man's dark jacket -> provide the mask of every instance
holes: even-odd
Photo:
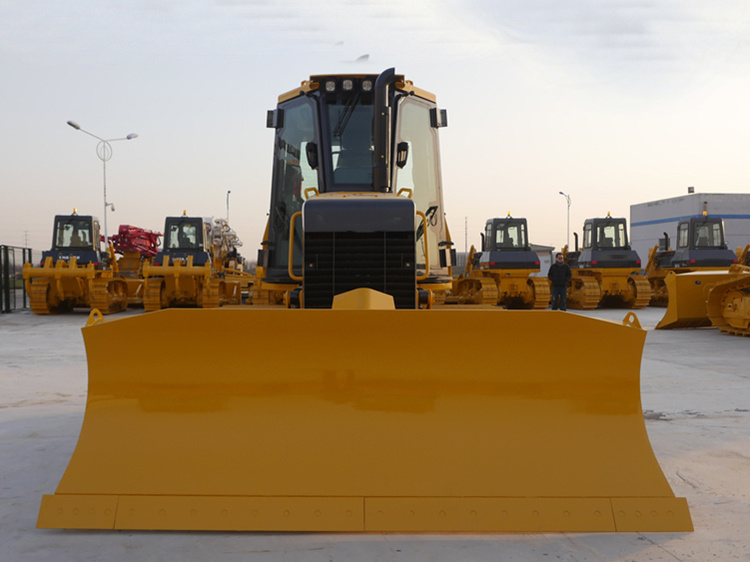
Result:
[[[566,287],[568,281],[572,276],[570,268],[566,263],[553,263],[549,269],[548,276],[553,286],[560,287]]]

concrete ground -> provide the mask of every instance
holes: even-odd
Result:
[[[36,530],[35,526],[42,494],[54,493],[78,438],[86,397],[86,360],[80,329],[86,322],[86,312],[41,318],[26,311],[0,315],[0,561],[147,561],[151,560],[304,561],[495,561],[725,561],[750,559],[750,338],[732,337],[711,329],[653,331],[665,309],[645,309],[636,313],[648,333],[642,364],[642,402],[652,447],[677,497],[687,497],[696,531],[692,533],[453,535],[161,532]],[[578,362],[575,368],[606,368],[606,365],[586,365],[586,341],[582,336],[580,348],[565,360]],[[596,310],[585,315],[620,321],[627,312],[621,310]],[[112,341],[112,359],[122,352]]]

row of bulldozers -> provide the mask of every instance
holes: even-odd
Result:
[[[583,244],[579,251],[577,233],[575,251],[562,250],[564,257],[571,269],[572,277],[568,285],[568,308],[593,309],[602,307],[643,308],[647,306],[667,307],[664,317],[657,325],[657,329],[714,326],[727,333],[738,335],[750,335],[750,245],[733,251],[727,248],[722,217],[709,216],[705,210],[703,215],[679,220],[677,226],[676,248],[671,248],[669,235],[650,250],[648,263],[642,268],[640,258],[628,242],[626,219],[609,216],[585,220],[583,231]],[[508,217],[488,220],[482,238],[482,252],[471,249],[464,272],[455,279],[441,302],[448,304],[497,304],[509,309],[545,309],[549,303],[550,293],[547,279],[538,277],[541,262],[529,245],[526,219]]]
[[[44,252],[39,266],[29,263],[24,265],[23,273],[32,311],[38,315],[68,311],[80,306],[95,309],[105,315],[123,311],[128,307],[142,307],[148,312],[171,306],[217,307],[224,304],[238,304],[252,284],[252,275],[242,270],[242,259],[237,250],[242,243],[224,219],[213,220],[185,215],[166,218],[163,248],[158,249],[161,233],[123,224],[102,251],[99,221],[91,215],[79,215],[75,212],[71,215],[59,215],[54,218],[53,242],[50,250]]]
[[[237,248],[241,243],[225,221],[183,216],[166,218],[164,249],[157,249],[161,234],[123,224],[105,253],[93,242],[99,222],[92,216],[56,216],[52,251],[45,252],[40,269],[28,265],[25,274],[32,310],[39,315],[69,310],[75,307],[95,308],[105,315],[135,306],[150,311],[171,307],[212,307],[249,302],[257,304],[283,303],[285,291],[253,290],[253,276],[243,271]],[[642,308],[646,306],[666,306],[672,302],[659,328],[711,326],[734,326],[733,334],[747,329],[746,304],[713,306],[714,315],[709,316],[707,307],[708,289],[718,283],[724,286],[745,273],[738,265],[727,278],[730,266],[747,261],[747,251],[734,253],[725,245],[722,219],[705,215],[701,217],[691,217],[678,222],[677,248],[671,250],[666,232],[662,247],[652,247],[644,273],[639,256],[629,245],[625,218],[588,218],[583,227],[583,247],[579,251],[577,233],[575,251],[562,250],[573,275],[568,288],[568,306],[577,310],[603,307]],[[550,299],[549,281],[540,275],[540,260],[529,244],[527,220],[509,216],[487,220],[480,252],[471,247],[463,273],[451,279],[451,285],[432,289],[433,301],[440,304],[495,304],[510,309],[546,309]],[[729,302],[716,292],[714,299]],[[684,278],[679,275],[701,272]]]
[[[674,494],[650,446],[640,400],[640,362],[646,334],[631,311],[621,323],[540,308],[547,297],[544,283],[513,281],[528,290],[514,298],[532,310],[498,308],[495,295],[506,290],[491,275],[498,258],[491,244],[521,244],[521,230],[491,225],[480,254],[454,295],[453,245],[445,219],[438,136],[448,119],[433,96],[390,68],[380,74],[314,75],[280,97],[266,120],[273,133],[273,169],[267,223],[247,304],[209,308],[165,308],[142,314],[106,318],[95,309],[83,329],[89,380],[86,410],[77,446],[55,493],[43,497],[38,522],[40,528],[358,532],[679,532],[693,530],[687,502]],[[586,340],[590,369],[559,360]],[[466,360],[467,349],[494,355],[493,368],[478,369]],[[173,263],[155,257],[147,273]],[[140,351],[112,356],[113,344]],[[577,262],[589,260],[585,243]],[[522,257],[517,269],[532,269]]]

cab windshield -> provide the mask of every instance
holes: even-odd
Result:
[[[624,222],[606,222],[598,225],[597,230],[597,238],[599,249],[617,248],[619,249],[626,248],[628,243]]]
[[[708,222],[696,225],[695,232],[695,248],[722,248],[723,244],[721,224],[716,222],[712,223]]]
[[[54,246],[58,249],[69,248],[74,249],[93,248],[91,227],[92,221],[90,217],[81,217],[73,216],[71,217],[59,217],[56,221],[54,240]]]
[[[495,240],[496,249],[522,249],[526,247],[526,231],[525,224],[521,223],[512,223],[504,224],[500,223],[496,225]]]
[[[356,187],[359,191],[366,186],[371,186],[373,182],[373,157],[374,153],[373,108],[372,104],[365,104],[357,94],[342,103],[339,99],[336,103],[326,103],[328,125],[327,130],[331,149],[330,154],[333,173],[333,190]]]
[[[164,247],[168,250],[194,250],[203,248],[202,231],[202,219],[194,219],[190,220],[181,220],[169,223],[166,230]]]

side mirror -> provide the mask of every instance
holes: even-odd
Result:
[[[312,170],[317,169],[319,163],[318,158],[317,144],[309,141],[306,145],[306,156],[308,164]]]
[[[267,110],[267,127],[277,129],[283,127],[284,119],[284,111],[281,109],[277,109],[273,110]]]
[[[430,111],[430,115],[431,127],[436,128],[447,127],[447,112],[445,109],[431,108]]]
[[[399,168],[404,168],[408,159],[409,146],[407,141],[401,141],[397,146],[396,163]]]

